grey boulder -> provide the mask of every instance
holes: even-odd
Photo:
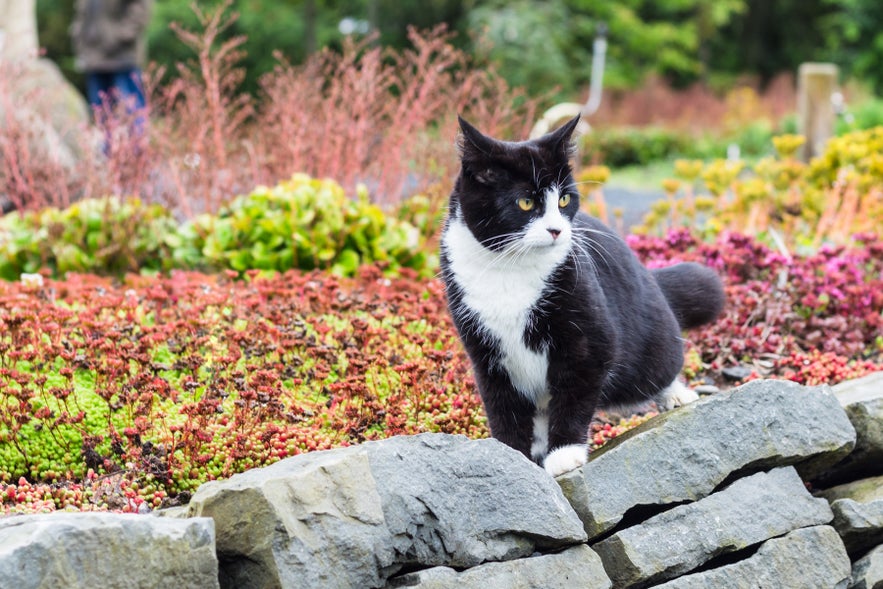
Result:
[[[793,467],[783,467],[738,480],[726,488],[696,502],[675,507],[642,523],[618,532],[593,546],[600,556],[615,588],[668,580],[688,573],[717,556],[747,548],[799,528],[825,524],[833,518],[827,501],[811,496]]]
[[[579,515],[590,538],[611,530],[634,508],[661,507],[704,498],[726,480],[735,476],[783,465],[794,465],[805,478],[815,476],[846,456],[855,444],[855,432],[843,409],[828,387],[805,387],[788,381],[752,381],[738,388],[700,400],[655,418],[611,443],[593,456],[582,468],[558,477],[559,484]]]
[[[215,553],[214,525],[211,519],[201,518],[184,520],[129,514],[97,513],[58,513],[40,515],[16,516],[0,519],[0,587],[21,589],[89,589],[99,586],[109,587],[124,581],[125,587],[135,589],[153,589],[159,587],[173,587],[181,589],[210,589],[218,586],[218,563]]]
[[[405,575],[391,579],[388,588],[443,589],[490,589],[494,588],[517,589],[570,589],[577,587],[584,589],[607,589],[612,586],[598,555],[586,545],[577,545],[560,553],[544,555],[504,562],[488,563],[462,571],[457,571],[447,567],[437,567]]]
[[[849,585],[851,573],[850,561],[841,540],[834,529],[829,526],[817,526],[793,531],[782,537],[770,539],[762,545],[756,553],[743,560],[703,572],[687,575],[658,586],[654,589],[753,589],[779,587],[799,587],[803,589],[844,589]]]
[[[856,444],[854,450],[842,461],[820,477],[816,484],[826,486],[860,478],[883,475],[883,372],[877,372],[864,377],[839,384],[833,387],[833,391],[845,409],[848,416],[856,431]]]
[[[217,482],[203,484],[191,499],[187,515],[215,518],[222,587],[250,588],[255,587],[380,587],[404,566],[419,567],[444,566],[466,568],[486,562],[524,558],[538,550],[555,549],[586,541],[582,525],[551,477],[521,454],[494,440],[471,441],[462,436],[424,434],[297,456]]]
[[[847,550],[851,556],[856,557],[868,549],[883,543],[883,496],[879,500],[867,502],[859,502],[852,499],[839,499],[832,502],[831,507],[834,514],[833,525],[843,540]]]
[[[883,544],[872,550],[853,564],[852,583],[848,589],[883,589]]]

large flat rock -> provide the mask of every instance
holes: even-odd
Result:
[[[735,473],[743,474],[785,465],[795,465],[802,476],[810,478],[823,472],[850,452],[855,442],[855,432],[843,409],[828,387],[804,387],[791,381],[753,381],[733,390],[703,399],[662,415],[610,443],[608,447],[595,454],[584,467],[556,479],[579,515],[591,539],[614,528],[631,509],[693,501],[706,496]]]
[[[218,563],[215,553],[214,523],[206,518],[180,520],[129,514],[97,513],[58,513],[41,515],[14,516],[0,519],[0,587],[12,589],[89,589],[115,586],[136,589],[154,589],[158,587],[173,587],[179,589],[210,589],[218,586]]]
[[[425,434],[419,436],[399,437],[358,446],[302,455],[200,487],[191,500],[187,514],[215,518],[222,587],[244,589],[255,587],[307,588],[312,587],[383,587],[389,577],[405,566],[417,568],[440,566],[467,568],[486,562],[524,558],[539,550],[556,549],[586,541],[582,525],[551,477],[521,454],[494,440],[471,441],[461,435]]]
[[[833,387],[834,393],[845,409],[848,417],[856,430],[856,444],[854,450],[841,462],[820,476],[816,484],[827,486],[870,476],[883,475],[883,371],[866,376],[862,378],[844,382]]]
[[[393,578],[388,585],[388,589],[406,588],[423,589],[571,589],[577,587],[584,589],[610,589],[611,583],[605,572],[599,556],[586,545],[578,545],[556,554],[543,555],[499,563],[487,563],[461,572],[448,567],[437,567]]]
[[[879,546],[871,551],[854,563],[852,574],[852,583],[848,589],[883,589],[883,546]]]
[[[764,543],[755,554],[738,562],[706,571],[687,575],[658,586],[653,589],[740,589],[772,587],[798,587],[802,589],[847,589],[851,574],[851,564],[842,542],[834,529],[829,526],[817,526],[795,530],[782,537],[771,539]]]
[[[640,586],[667,580],[686,574],[717,556],[745,549],[800,528],[826,524],[833,518],[827,500],[811,497],[794,467],[783,467],[738,480],[726,488],[694,503],[675,507],[642,523],[618,532],[593,546],[600,556],[615,588]]]

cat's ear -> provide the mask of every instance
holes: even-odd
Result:
[[[505,177],[505,173],[494,164],[493,158],[501,154],[504,149],[499,141],[484,135],[459,115],[458,119],[461,130],[459,145],[462,165],[465,171],[469,172],[478,182],[487,185],[491,185],[499,182]]]
[[[572,136],[580,120],[579,114],[557,129],[540,138],[539,142],[558,155],[568,160],[573,154]]]
[[[470,157],[492,156],[497,150],[498,142],[492,138],[486,136],[464,119],[458,115],[458,120],[462,134],[459,144],[461,155],[464,159]]]

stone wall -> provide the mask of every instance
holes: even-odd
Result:
[[[10,517],[0,521],[0,586],[18,588],[85,587],[361,588],[478,589],[795,587],[882,588],[883,582],[883,379],[883,373],[835,387],[808,388],[782,381],[757,381],[670,412],[613,441],[581,469],[553,479],[521,455],[496,442],[439,434],[399,438],[299,456],[200,487],[188,506],[148,516],[75,513]]]

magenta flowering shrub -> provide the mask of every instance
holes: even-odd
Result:
[[[397,435],[431,431],[487,437],[488,431],[467,360],[447,314],[441,282],[406,271],[401,278],[387,278],[380,267],[364,267],[356,279],[343,279],[321,272],[265,275],[252,271],[242,280],[234,273],[215,275],[177,272],[167,277],[128,276],[123,282],[77,274],[62,282],[32,276],[15,283],[0,282],[0,513],[68,508],[136,511],[182,501],[202,482],[224,477],[295,454]],[[715,244],[701,242],[682,229],[664,237],[630,237],[630,245],[650,267],[690,259],[711,265],[723,276],[729,302],[718,322],[688,334],[686,374],[690,382],[732,386],[721,371],[739,365],[751,368],[751,377],[785,378],[808,384],[834,383],[883,368],[883,240],[858,235],[851,246],[827,247],[808,257],[782,255],[745,236],[724,233]],[[592,427],[592,444],[598,446],[646,418],[610,416]]]
[[[718,270],[725,280],[728,301],[723,316],[715,323],[690,333],[688,337],[703,362],[700,371],[718,371],[727,366],[746,364],[755,368],[758,376],[782,377],[808,384],[833,383],[880,368],[883,345],[883,241],[871,235],[857,235],[850,246],[824,246],[811,256],[795,256],[779,253],[746,236],[730,233],[721,235],[715,244],[701,243],[686,230],[674,230],[665,238],[634,236],[629,237],[631,246],[649,266],[662,265],[678,260],[692,260],[708,264]]]

